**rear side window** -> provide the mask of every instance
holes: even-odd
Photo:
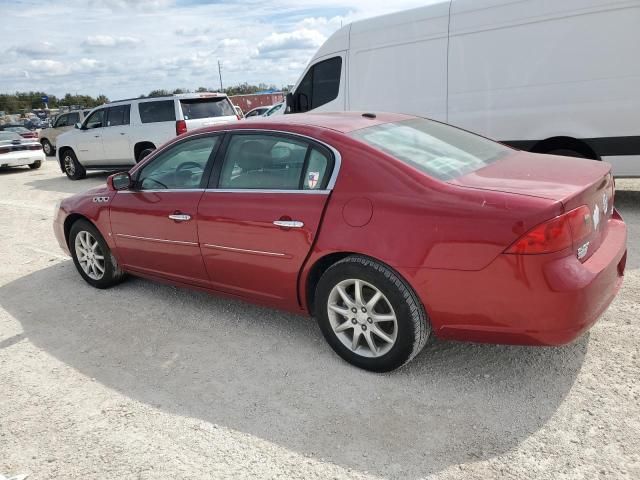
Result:
[[[301,82],[296,92],[296,106],[295,111],[302,112],[317,108],[337,98],[339,92],[342,61],[341,57],[335,57],[316,64],[309,70]]]
[[[434,178],[445,181],[476,171],[511,153],[513,150],[489,139],[440,123],[424,119],[412,119],[393,123],[382,124],[354,131],[349,135],[408,164]]]
[[[66,125],[75,125],[75,124],[80,122],[80,117],[78,112],[73,112],[69,114],[68,115]]]
[[[140,102],[138,105],[141,121],[143,123],[150,123],[170,121],[176,121],[175,110],[175,105],[174,100],[163,100],[161,101],[156,101]]]
[[[265,189],[288,190],[323,190],[327,185],[330,162],[329,157],[306,142],[278,135],[235,134],[231,138],[222,168],[218,187],[224,189]]]
[[[108,127],[112,126],[129,125],[130,121],[130,105],[118,105],[120,106],[115,106],[108,109],[107,125]]]
[[[235,111],[230,101],[226,97],[214,98],[207,98],[185,99],[180,101],[184,119],[186,120],[208,118],[226,116],[235,116]]]

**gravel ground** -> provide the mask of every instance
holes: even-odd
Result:
[[[628,269],[623,290],[592,331],[569,346],[558,348],[513,347],[437,342],[430,344],[406,369],[378,376],[349,366],[332,353],[313,320],[134,278],[111,290],[101,292],[86,285],[57,246],[50,226],[56,200],[104,182],[105,174],[92,175],[84,181],[70,182],[50,161],[39,170],[17,169],[0,173],[0,475],[30,473],[29,479],[184,479],[217,478],[348,479],[383,478],[484,479],[490,478],[549,479],[640,478],[640,371],[639,367],[640,259],[640,180],[619,180],[616,201],[630,228]]]

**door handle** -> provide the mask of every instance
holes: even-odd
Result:
[[[168,215],[168,218],[177,222],[189,221],[191,219],[191,215],[179,213],[176,213]]]
[[[273,224],[280,227],[287,228],[302,228],[304,225],[304,223],[300,221],[290,220],[275,220],[277,221],[273,221]]]

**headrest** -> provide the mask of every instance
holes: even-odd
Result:
[[[258,170],[266,166],[267,158],[267,154],[265,146],[262,142],[254,140],[249,140],[242,144],[238,154],[237,164],[244,172]]]

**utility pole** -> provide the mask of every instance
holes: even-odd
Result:
[[[222,65],[220,61],[218,59],[218,66],[220,83],[220,87],[221,93],[223,90],[222,75],[221,73],[222,69]]]

